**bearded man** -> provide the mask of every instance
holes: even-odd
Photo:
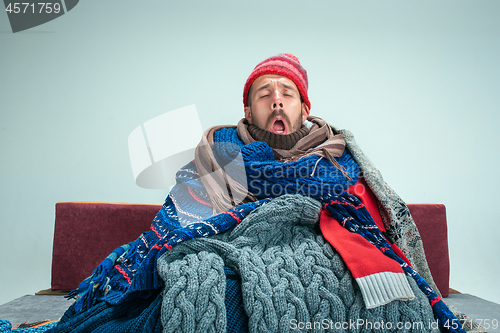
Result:
[[[72,295],[78,300],[68,311],[54,331],[63,332],[78,328],[87,331],[114,331],[118,326],[121,331],[181,332],[227,332],[354,331],[438,331],[438,326],[449,331],[464,332],[458,325],[448,325],[457,320],[438,296],[428,268],[418,232],[405,204],[385,182],[378,171],[362,153],[350,132],[334,128],[318,117],[311,117],[307,74],[297,58],[289,54],[279,54],[258,64],[247,79],[243,92],[244,118],[235,126],[215,126],[206,131],[195,153],[195,159],[177,172],[177,182],[153,222],[150,231],[143,234],[135,241],[116,249]]]

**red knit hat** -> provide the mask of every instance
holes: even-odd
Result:
[[[294,82],[297,87],[302,98],[310,110],[311,106],[307,93],[308,85],[307,71],[300,65],[299,59],[290,54],[279,54],[269,58],[258,64],[248,78],[244,86],[243,99],[244,107],[248,106],[248,93],[253,82],[260,76],[268,74],[277,74],[288,78]]]

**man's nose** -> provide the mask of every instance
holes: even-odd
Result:
[[[274,95],[273,104],[272,108],[275,109],[279,109],[277,108],[283,109],[283,105],[279,91],[275,91]]]

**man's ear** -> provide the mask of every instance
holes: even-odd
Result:
[[[250,106],[246,106],[245,108],[244,106],[244,111],[245,117],[249,124],[252,124],[251,109],[251,107]]]
[[[307,119],[310,114],[310,110],[308,106],[307,106],[305,102],[302,102],[302,122],[303,122]]]

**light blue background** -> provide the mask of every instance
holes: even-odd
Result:
[[[0,16],[0,305],[28,293],[49,288],[55,205],[58,201],[85,201],[163,203],[165,190],[144,190],[135,185],[128,154],[127,139],[132,130],[155,116],[191,104],[196,104],[203,129],[219,124],[234,124],[243,116],[242,89],[247,76],[258,62],[282,51],[297,55],[309,74],[312,113],[339,127],[350,129],[365,152],[380,169],[388,183],[408,202],[443,202],[447,207],[451,264],[450,287],[500,303],[498,254],[500,250],[498,206],[500,184],[497,172],[499,163],[500,41],[500,1],[426,1],[235,1],[85,0],[60,18],[24,32],[12,34],[5,11]]]

